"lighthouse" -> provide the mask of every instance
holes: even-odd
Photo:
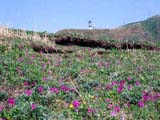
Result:
[[[89,20],[88,23],[88,29],[93,30],[94,28],[91,20]]]

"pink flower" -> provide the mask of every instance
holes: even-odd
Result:
[[[92,108],[88,108],[87,112],[90,113],[94,112],[93,111],[93,109]]]
[[[32,90],[26,90],[25,93],[27,96],[31,96],[32,94]]]
[[[128,90],[132,90],[133,86],[132,88],[132,85],[129,85],[128,88]]]
[[[110,98],[106,98],[106,102],[109,103],[110,103],[111,99]]]
[[[25,81],[26,82],[23,82],[24,87],[25,86],[28,86],[29,84],[29,83]]]
[[[19,59],[19,62],[22,62],[23,60],[23,58],[21,56]]]
[[[150,100],[150,96],[146,95],[145,95],[141,97],[144,99],[142,100],[146,101]]]
[[[14,98],[9,98],[8,101],[7,101],[10,106],[14,106],[15,105],[15,101]]]
[[[114,117],[118,114],[114,111],[113,111],[110,113],[112,117]]]
[[[144,107],[145,105],[143,101],[139,101],[138,104],[139,107]]]
[[[32,103],[31,106],[32,111],[33,110],[36,109],[36,104]]]
[[[47,81],[47,78],[45,77],[42,78],[43,81]]]
[[[131,81],[132,79],[130,75],[127,79],[129,80],[127,81]]]
[[[41,86],[38,87],[38,92],[41,93],[44,91],[44,88]]]
[[[120,112],[120,107],[119,106],[115,106],[114,109],[115,112]]]
[[[32,85],[35,86],[37,82],[35,80],[34,82],[33,80]]]
[[[125,80],[121,80],[120,82],[120,86],[124,86],[124,85],[126,81]]]
[[[108,84],[107,84],[105,88],[108,90],[112,89],[112,85]]]
[[[123,86],[119,86],[117,89],[117,92],[120,93],[122,92],[123,88]]]
[[[128,109],[129,108],[131,107],[131,106],[129,101],[127,104]]]
[[[113,107],[112,103],[111,105],[110,103],[108,106],[109,109]]]
[[[69,92],[69,87],[62,85],[61,84],[60,89],[65,92]]]
[[[80,102],[78,100],[74,100],[72,103],[72,105],[75,107],[73,108],[78,108],[80,106]]]
[[[3,111],[4,108],[1,104],[0,107],[0,112]]]
[[[136,81],[135,84],[136,86],[140,86],[140,81]]]
[[[50,91],[55,93],[59,93],[59,92],[58,88],[54,87],[50,88]]]
[[[112,82],[112,86],[114,86],[118,83],[115,81],[114,81]]]
[[[151,96],[152,101],[153,100],[156,100],[160,98],[160,93],[156,93],[155,95]]]

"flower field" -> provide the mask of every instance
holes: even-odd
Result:
[[[40,52],[37,52],[22,40],[13,40],[10,48],[6,45],[0,45],[0,120],[159,120],[160,118],[160,51],[142,50],[118,50],[114,49],[106,50],[99,48],[93,48],[73,46],[71,49],[75,52],[69,53],[55,53],[49,54]]]

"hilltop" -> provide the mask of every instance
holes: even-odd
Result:
[[[100,40],[106,40],[110,39],[126,41],[160,41],[160,15],[155,15],[157,16],[154,16],[145,20],[128,24],[114,29],[96,29],[92,30],[84,29],[66,29],[58,31],[56,34],[66,34],[75,33],[77,35],[82,36],[86,38]]]

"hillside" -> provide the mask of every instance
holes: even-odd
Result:
[[[160,41],[160,15],[156,15],[143,21],[131,23],[114,29],[96,29],[92,30],[82,29],[66,29],[58,31],[57,34],[66,34],[71,33],[77,35],[82,36],[86,38],[100,40],[105,40],[112,39],[116,40],[139,41]]]
[[[147,40],[156,40],[159,36],[157,19],[160,18],[156,16],[145,21],[129,24],[113,30],[95,30],[91,31],[87,30],[65,30],[65,32],[73,32],[69,35],[61,36],[44,32],[25,31],[23,30],[11,29],[4,27],[0,27],[0,120],[102,120],[100,119],[109,120],[159,120],[160,116],[160,60],[160,49],[157,42],[128,42],[114,41],[114,39],[125,39],[130,40],[126,36],[130,37],[136,35],[140,38],[148,37]]]

